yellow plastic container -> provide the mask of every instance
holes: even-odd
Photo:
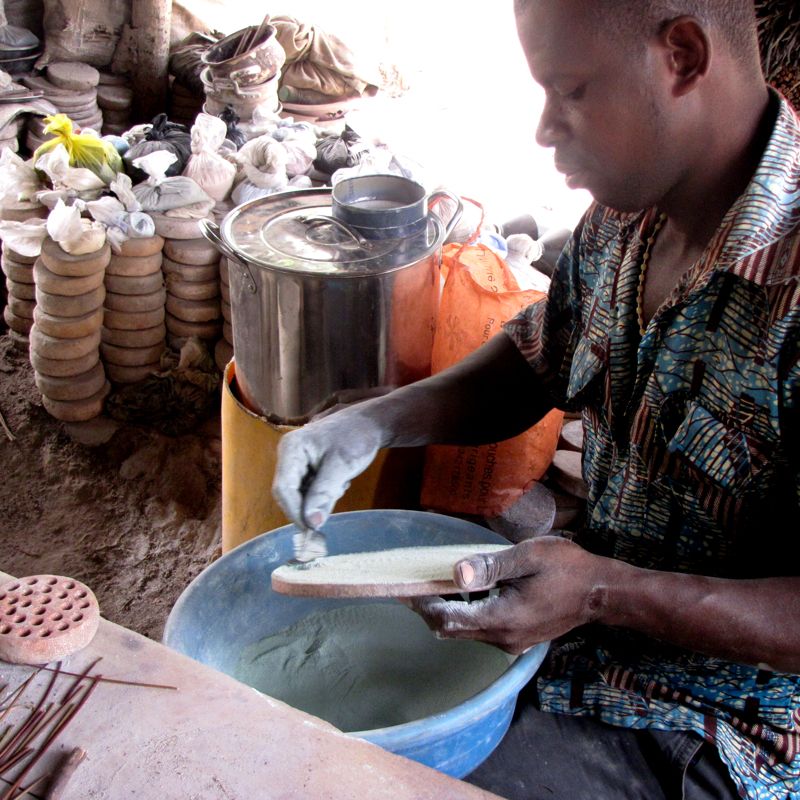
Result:
[[[224,553],[262,533],[285,525],[288,521],[272,496],[271,487],[276,464],[277,446],[282,436],[295,428],[276,425],[249,410],[237,399],[235,383],[235,362],[231,361],[224,371],[221,414],[222,434],[222,549]],[[381,450],[372,465],[352,481],[351,486],[335,507],[335,512],[376,508],[399,508],[418,509],[424,453],[424,448]]]

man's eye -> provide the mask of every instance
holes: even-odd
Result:
[[[586,88],[586,84],[579,86],[572,90],[568,92],[563,92],[562,97],[567,100],[574,101],[582,99],[585,94]]]

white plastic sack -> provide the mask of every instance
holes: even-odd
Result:
[[[42,241],[47,237],[47,220],[36,218],[24,222],[14,221],[0,221],[0,236],[5,246],[23,256],[30,258],[38,257],[41,252]]]
[[[292,177],[305,174],[310,170],[317,155],[316,146],[314,142],[309,143],[306,139],[297,137],[284,140],[282,143],[287,155],[286,171],[288,176]]]
[[[69,162],[69,156],[64,145],[59,143],[55,148],[41,155],[35,163],[35,167],[47,175],[54,189],[74,189],[77,193],[90,192],[104,189],[106,184],[97,174],[88,169],[80,167],[70,167]]]
[[[0,205],[11,204],[23,201],[33,200],[37,192],[42,188],[38,177],[33,167],[32,161],[25,161],[6,147],[0,154]]]
[[[166,177],[165,173],[171,164],[178,160],[174,153],[163,150],[157,150],[134,160],[133,164],[149,176],[146,181],[136,186],[132,190],[143,211],[156,211],[165,212],[174,209],[195,206],[199,204],[207,204],[206,216],[216,202],[192,179],[184,176]]]
[[[285,148],[269,135],[263,135],[246,143],[237,153],[237,162],[241,165],[247,180],[261,188],[277,190],[284,188],[288,183],[287,165],[288,157]]]
[[[117,197],[129,213],[141,212],[141,205],[133,191],[131,178],[126,173],[118,173],[115,179],[110,183],[109,188]]]
[[[256,199],[274,194],[290,189],[296,189],[311,188],[312,182],[308,176],[303,175],[292,178],[286,185],[281,187],[271,188],[260,187],[246,179],[238,184],[234,189],[231,195],[231,200],[237,205]]]
[[[150,216],[141,212],[129,213],[121,202],[115,198],[107,196],[84,204],[86,209],[96,221],[103,224],[107,230],[107,237],[115,253],[119,253],[124,242],[131,238],[140,238],[153,236],[155,232],[155,224]]]
[[[91,220],[81,218],[79,207],[73,206],[68,206],[59,201],[48,217],[46,227],[48,235],[55,241],[68,253],[75,255],[81,255],[95,252],[103,246],[106,240],[106,229],[102,224]]]
[[[532,266],[532,262],[539,261],[544,253],[544,245],[526,234],[511,234],[506,240],[508,251],[506,262],[516,278],[521,290],[527,290],[531,289],[548,293],[551,281],[549,277]]]
[[[226,139],[227,127],[220,118],[205,114],[199,114],[191,130],[192,154],[182,175],[193,179],[215,201],[223,201],[230,193],[236,174],[236,166],[217,153]]]

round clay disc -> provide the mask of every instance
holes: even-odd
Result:
[[[5,205],[0,208],[0,219],[7,221],[18,221],[23,222],[29,219],[39,219],[46,218],[49,214],[49,209],[45,206],[39,203],[24,201],[20,203]],[[8,250],[9,255],[17,261],[25,263],[25,257]]]
[[[79,651],[91,642],[98,628],[100,617],[98,603],[92,591],[81,582],[67,577],[51,575],[36,575],[23,578],[9,580],[0,585],[0,660],[19,664],[45,664],[65,658]]]
[[[136,330],[110,329],[104,326],[101,330],[101,338],[103,342],[122,347],[146,347],[164,342],[166,335],[166,327],[163,322],[149,328]]]
[[[224,284],[230,284],[229,276],[229,272],[230,268],[229,259],[224,257],[220,259],[219,265],[219,269],[220,279]]]
[[[588,496],[588,490],[582,476],[582,453],[574,451],[556,450],[549,471],[558,486],[567,493],[585,500]]]
[[[37,256],[26,256],[16,252],[6,245],[3,245],[2,260],[17,265],[27,265],[32,266],[37,259]],[[2,209],[0,209],[0,218],[4,218],[2,215]]]
[[[219,285],[219,281],[215,280],[205,281],[181,281],[178,276],[173,274],[167,276],[166,287],[170,295],[182,300],[213,300],[219,298],[220,294]]]
[[[11,330],[19,334],[28,336],[34,323],[32,318],[27,318],[19,317],[13,313],[7,305],[3,311],[3,316],[6,323]]]
[[[196,336],[202,339],[216,339],[220,336],[221,330],[221,325],[217,322],[205,322],[201,323],[184,321],[177,318],[168,312],[166,318],[167,329],[173,336],[184,337]]]
[[[220,260],[220,255],[216,247],[204,238],[185,240],[169,240],[165,242],[164,254],[174,262],[181,264],[202,266],[200,265],[218,264]]]
[[[21,77],[21,82],[27,87],[43,93],[46,100],[51,102],[58,107],[59,101],[74,102],[93,102],[96,98],[96,91],[94,88],[81,91],[68,90],[57,87],[52,83],[44,78],[39,76],[30,75]]]
[[[234,337],[232,324],[226,321],[223,325],[222,332],[223,338],[230,343],[233,344],[234,340]]]
[[[127,110],[131,108],[133,97],[133,93],[131,89],[123,86],[100,85],[97,90],[97,102],[103,109],[116,110]]]
[[[99,347],[100,339],[100,334],[99,330],[82,338],[64,339],[50,336],[39,330],[35,322],[30,332],[31,350],[46,358],[66,360],[81,358]]]
[[[129,78],[124,75],[118,75],[111,73],[100,71],[99,76],[99,85],[112,85],[117,86],[129,84]]]
[[[231,304],[222,300],[220,304],[221,309],[221,313],[224,321],[230,326],[232,323],[232,309]]]
[[[35,285],[28,283],[22,283],[6,278],[6,287],[10,295],[20,300],[25,300],[30,301],[35,300]]]
[[[191,281],[199,281],[214,280],[218,278],[219,274],[218,264],[214,263],[207,265],[186,265],[175,262],[165,256],[162,263],[162,269],[165,275],[175,275],[182,280]]]
[[[562,428],[559,439],[558,446],[559,449],[580,452],[583,450],[583,423],[579,420],[573,420],[565,423]]]
[[[29,352],[29,336],[22,334],[10,329],[6,334],[9,338],[13,347],[17,350],[25,353]]]
[[[55,338],[66,339],[81,339],[99,331],[103,322],[104,310],[102,306],[93,311],[79,317],[64,317],[51,315],[38,308],[34,309],[34,320],[38,328],[42,333]]]
[[[107,291],[125,295],[135,295],[150,294],[162,288],[163,284],[163,277],[161,271],[157,270],[151,274],[137,277],[135,276],[105,275],[105,284]]]
[[[162,257],[160,250],[149,255],[143,256],[131,256],[113,255],[105,271],[108,276],[130,277],[132,278],[149,276],[161,271]]]
[[[54,295],[43,291],[38,287],[36,287],[35,297],[40,310],[54,316],[63,317],[80,317],[102,307],[106,296],[105,286],[101,285],[88,293],[72,296]]]
[[[155,235],[150,237],[132,238],[125,240],[120,246],[120,250],[119,254],[115,254],[114,258],[123,257],[139,257],[150,256],[161,252],[166,241],[158,235]]]
[[[167,311],[181,321],[196,323],[204,323],[216,321],[220,318],[220,305],[218,299],[204,300],[183,300],[168,293],[166,304]]]
[[[41,356],[36,351],[30,350],[30,360],[35,372],[41,375],[52,377],[71,377],[81,375],[92,369],[99,361],[99,351],[95,349],[83,356],[73,359],[54,359]]]
[[[50,82],[57,87],[70,90],[81,91],[89,90],[98,85],[100,77],[98,70],[87,64],[79,62],[51,62],[47,67],[47,77]]]
[[[73,255],[68,253],[56,242],[47,237],[42,244],[41,262],[53,273],[65,277],[78,277],[91,276],[105,269],[109,263],[111,256],[110,244],[106,242],[97,252],[81,255]]]
[[[277,592],[296,596],[319,597],[407,597],[458,593],[462,591],[453,581],[453,570],[456,563],[462,559],[480,553],[493,553],[506,549],[508,545],[488,544],[467,544],[421,547],[399,548],[374,552],[356,553],[323,557],[301,565],[285,564],[272,572],[272,588]]]
[[[143,367],[160,361],[161,356],[165,348],[165,344],[163,340],[158,344],[146,347],[121,347],[101,342],[100,351],[106,363],[110,365],[132,367]]]
[[[165,306],[166,298],[166,289],[162,288],[151,293],[138,295],[127,295],[110,292],[106,295],[105,302],[105,307],[110,310],[131,313],[136,313],[156,310]]]
[[[102,112],[104,123],[115,125],[129,125],[131,117],[131,108],[126,108],[122,110],[114,110],[100,105]]]
[[[130,384],[139,382],[161,369],[160,360],[154,362],[146,365],[138,366],[122,366],[109,363],[106,366],[109,378],[114,382],[120,384]]]
[[[37,286],[43,291],[53,295],[74,296],[86,294],[103,285],[104,271],[100,270],[93,274],[80,277],[67,277],[53,273],[39,259],[34,266],[34,275]]]
[[[196,239],[201,237],[200,220],[177,217],[172,217],[156,212],[148,212],[154,221],[156,233],[166,239]]]
[[[34,379],[37,387],[42,394],[53,400],[64,401],[84,400],[94,395],[103,388],[106,381],[105,372],[102,364],[98,361],[91,369],[78,375],[65,377],[57,377],[49,376],[35,372]]]
[[[230,307],[230,289],[229,284],[220,281],[220,292],[223,302]]]
[[[3,257],[2,262],[2,270],[7,279],[20,283],[31,284],[32,286],[35,282],[32,268],[32,264],[20,264],[9,258]]]
[[[11,313],[20,318],[33,319],[34,311],[36,305],[35,301],[26,300],[10,295],[7,300],[7,307]]]
[[[126,330],[141,330],[151,328],[160,324],[165,321],[165,312],[163,307],[150,311],[144,312],[128,313],[106,309],[104,321],[105,327],[109,329]]]
[[[110,384],[106,381],[100,391],[85,400],[63,401],[58,401],[43,395],[42,400],[45,409],[56,419],[66,422],[80,422],[87,421],[96,417],[102,413],[105,400],[110,390]]]

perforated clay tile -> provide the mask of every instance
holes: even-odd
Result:
[[[74,579],[53,575],[36,575],[8,581],[0,585],[0,659],[11,663],[44,664],[73,654],[90,643],[98,628],[100,616],[99,608],[95,595],[86,585]]]

